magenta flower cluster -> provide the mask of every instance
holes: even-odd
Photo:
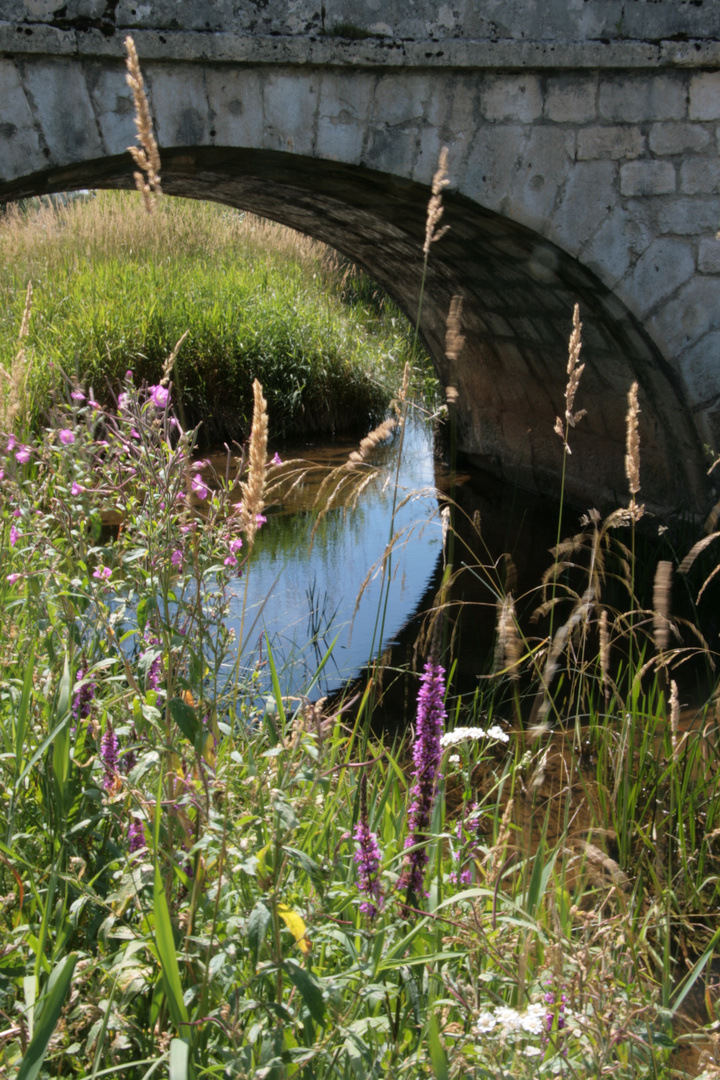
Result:
[[[408,814],[409,830],[405,845],[407,852],[398,885],[407,890],[407,896],[421,897],[424,893],[424,876],[429,859],[426,848],[434,803],[442,751],[441,743],[446,715],[444,706],[445,686],[445,670],[430,657],[424,667],[417,704],[415,741],[413,747],[413,785],[411,792],[413,800]]]
[[[376,834],[371,831],[366,820],[361,819],[356,826],[354,838],[359,847],[354,856],[358,871],[358,888],[367,898],[360,903],[360,911],[367,915],[370,919],[374,918],[383,904],[384,898],[379,873],[382,858]]]
[[[108,720],[101,740],[100,757],[104,769],[103,786],[106,790],[110,790],[113,786],[117,773],[119,746],[119,741],[110,721]]]

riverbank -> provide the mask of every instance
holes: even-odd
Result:
[[[272,437],[316,437],[363,433],[382,417],[400,381],[405,360],[413,361],[412,336],[406,320],[364,275],[322,244],[277,225],[220,205],[173,199],[159,200],[152,215],[143,212],[135,193],[99,192],[84,197],[8,208],[0,220],[0,363],[9,372],[16,352],[28,280],[33,283],[33,301],[25,350],[30,365],[28,389],[36,422],[53,396],[65,397],[63,374],[93,388],[98,400],[109,405],[121,390],[125,371],[131,368],[137,382],[158,383],[168,355],[187,330],[172,375],[189,426],[200,424],[203,443],[244,438],[249,430],[252,379],[262,381],[271,412]],[[426,358],[414,357],[422,379],[429,371]]]

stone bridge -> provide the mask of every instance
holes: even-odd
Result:
[[[432,247],[420,327],[443,383],[458,387],[458,445],[472,460],[527,488],[557,492],[562,450],[552,425],[564,408],[567,345],[574,302],[580,303],[586,366],[576,404],[589,412],[572,434],[567,493],[577,505],[613,505],[624,497],[624,420],[627,390],[634,379],[640,381],[643,497],[653,508],[705,510],[716,496],[706,475],[708,447],[720,449],[720,198],[720,0],[315,0],[0,0],[0,200],[85,187],[133,187],[128,147],[136,135],[122,57],[125,32],[133,33],[146,78],[162,156],[164,190],[169,194],[216,200],[265,215],[326,241],[365,267],[414,319],[417,310],[429,184],[442,146],[448,146],[450,186],[445,193],[446,235]],[[465,347],[456,362],[445,355],[445,325],[451,298],[462,296]]]

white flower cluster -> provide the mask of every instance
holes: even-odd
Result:
[[[485,738],[491,739],[505,743],[509,743],[509,735],[498,725],[493,725],[487,730],[477,727],[458,727],[451,731],[445,733],[441,738],[441,746],[443,749],[466,741],[479,740]]]
[[[493,1031],[498,1025],[502,1030],[503,1035],[512,1034],[526,1034],[537,1035],[542,1032],[546,1009],[542,1003],[532,1003],[522,1012],[507,1006],[498,1006],[494,1011],[488,1010],[481,1013],[475,1026],[481,1035]]]

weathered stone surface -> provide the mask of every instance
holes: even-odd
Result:
[[[660,195],[674,192],[676,187],[676,176],[674,164],[666,161],[646,161],[634,161],[623,165],[620,170],[620,186],[621,194],[629,196],[648,195]]]
[[[616,78],[611,81],[607,79],[602,80],[599,91],[599,114],[609,120],[627,122],[675,120],[684,119],[686,111],[686,90],[681,80],[670,76],[659,76],[654,80],[648,81],[637,78]]]
[[[652,125],[649,135],[649,148],[654,154],[663,155],[676,155],[688,152],[704,150],[710,146],[712,139],[712,133],[708,128],[697,124],[669,122],[671,123],[660,123]]]
[[[577,155],[580,160],[607,158],[615,160],[628,160],[636,158],[643,153],[645,146],[645,138],[642,132],[635,127],[625,126],[596,126],[583,128],[578,132],[577,141],[578,150]]]
[[[701,272],[708,274],[720,274],[720,241],[715,237],[711,238],[705,238],[701,240],[699,248],[698,261],[698,267]]]
[[[689,118],[693,120],[715,120],[720,119],[720,72],[703,72],[692,77],[690,83]]]
[[[710,278],[696,277],[682,286],[672,299],[665,303],[649,322],[648,326],[657,334],[667,341],[671,356],[676,357],[686,348],[712,330],[720,329],[720,307],[717,303],[718,282]]]
[[[160,147],[191,146],[210,142],[211,118],[204,77],[201,69],[147,65],[147,78]]]
[[[52,162],[61,166],[84,157],[89,158],[101,155],[103,150],[99,133],[83,72],[78,66],[69,65],[60,60],[48,59],[40,64],[29,67],[24,76],[23,83],[26,94],[31,96],[34,114],[38,121],[41,135],[49,151]]]
[[[23,90],[17,68],[12,61],[0,59],[0,135],[3,145],[3,169],[8,179],[14,179],[29,170],[41,169],[45,161],[31,110]]]
[[[660,239],[653,242],[637,262],[630,273],[620,284],[616,290],[622,298],[628,298],[635,309],[645,314],[658,306],[692,276],[695,269],[695,262],[692,249],[688,243],[674,239]]]
[[[597,77],[590,77],[562,76],[548,79],[545,94],[544,113],[548,120],[558,123],[584,123],[595,119],[597,112],[596,98],[597,94]]]
[[[615,182],[617,167],[610,161],[580,162],[574,165],[563,190],[561,200],[553,216],[553,240],[572,254],[577,255],[582,247],[597,231],[601,224],[613,210],[617,202]]]
[[[720,160],[716,157],[686,158],[680,165],[680,191],[688,195],[713,193],[717,189],[720,178]]]
[[[482,112],[488,121],[515,121],[529,123],[541,116],[543,104],[539,79],[535,76],[491,76],[486,81],[482,94]]]

